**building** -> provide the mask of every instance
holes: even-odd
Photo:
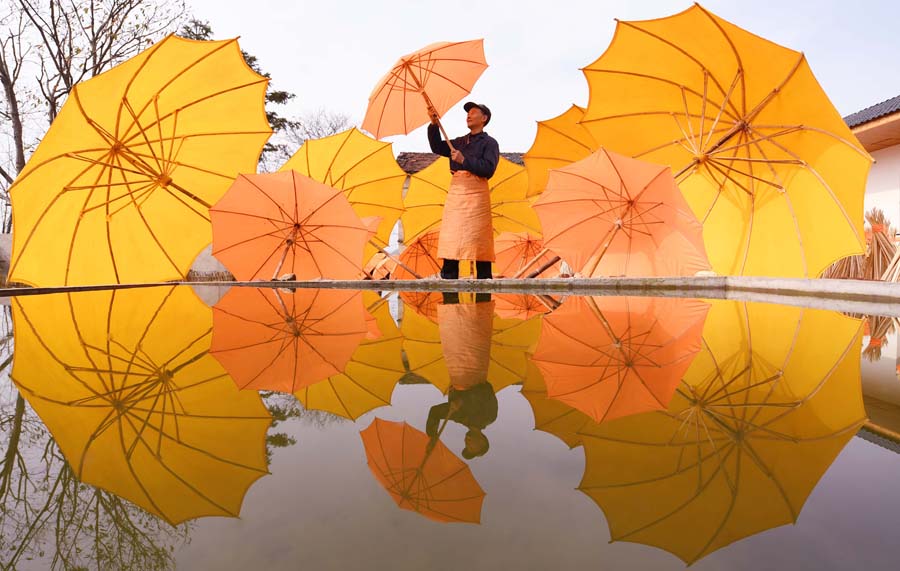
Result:
[[[847,116],[844,120],[875,161],[868,178],[864,206],[866,212],[876,207],[881,209],[896,231],[900,229],[900,95]]]

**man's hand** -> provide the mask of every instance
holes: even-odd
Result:
[[[464,163],[465,158],[461,151],[455,149],[451,151],[451,160],[457,163],[462,164]]]
[[[439,123],[439,117],[435,111],[431,109],[430,114],[431,124],[436,125]]]

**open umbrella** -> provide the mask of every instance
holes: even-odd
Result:
[[[569,300],[545,319],[533,361],[541,371],[548,396],[559,400],[587,414],[598,423],[643,412],[666,409],[682,377],[701,347],[701,335],[709,306],[703,302],[681,298],[661,298],[579,297]]]
[[[555,309],[560,305],[558,301],[547,295],[518,294],[510,293],[496,293],[492,295],[495,304],[494,312],[497,316],[503,319],[527,320],[544,315]]]
[[[391,144],[378,141],[353,128],[346,131],[318,139],[307,140],[293,156],[281,167],[282,171],[293,170],[343,192],[355,212],[362,218],[375,216],[381,218],[371,244],[366,245],[364,258],[367,262],[378,250],[387,246],[393,229],[403,209],[402,190],[407,176],[395,160]]]
[[[435,320],[414,311],[405,311],[401,329],[404,339],[404,349],[412,372],[426,379],[444,393],[449,390],[457,375],[466,376],[479,375],[487,380],[497,392],[512,384],[521,383],[526,376],[528,359],[534,351],[541,329],[541,320],[537,318],[527,320],[498,318],[493,314],[494,302],[473,303],[470,294],[460,294],[461,303],[448,305],[435,303]]]
[[[256,393],[238,391],[221,366],[208,354],[212,321],[209,309],[187,287],[164,287],[18,297],[12,299],[16,356],[11,377],[54,438],[73,471],[82,482],[108,490],[174,525],[201,516],[239,516],[244,494],[255,480],[267,473],[266,435],[272,419]]]
[[[376,418],[361,434],[370,470],[400,508],[414,511],[434,521],[441,522],[480,523],[481,509],[485,493],[473,476],[467,464],[456,456],[438,439],[432,440],[424,433],[403,422],[391,422]]]
[[[369,97],[369,104],[361,127],[379,139],[392,135],[407,134],[430,121],[431,113],[442,116],[454,105],[471,92],[472,87],[487,67],[484,55],[483,39],[460,42],[443,42],[432,44],[418,51],[403,56],[379,82]]]
[[[549,250],[544,248],[542,240],[526,232],[503,232],[495,237],[496,271],[494,276],[515,278],[520,277],[532,268],[542,268],[538,275],[545,275],[549,276],[558,275],[561,271],[561,263],[558,257],[554,256]]]
[[[631,541],[666,549],[689,564],[728,544],[770,528],[796,522],[805,501],[825,471],[865,419],[860,382],[860,322],[837,313],[764,304],[714,301],[706,324],[703,347],[666,410],[586,426],[581,432],[586,458],[585,472],[580,488],[604,510],[613,541]]]
[[[136,56],[106,72],[75,86],[41,143],[10,189],[14,232],[9,280],[39,286],[145,282],[184,278],[196,255],[211,241],[208,207],[226,191],[237,173],[255,171],[260,152],[271,132],[263,111],[267,79],[253,72],[245,63],[236,40],[200,42],[169,36]]]
[[[420,316],[432,321],[437,321],[437,307],[442,301],[442,296],[441,292],[429,291],[400,291],[399,298],[402,304],[404,319],[408,312],[415,312]]]
[[[530,149],[524,154],[523,158],[528,176],[528,197],[535,196],[543,192],[546,186],[550,170],[563,167],[582,159],[599,149],[599,145],[587,129],[580,122],[584,115],[585,109],[573,104],[565,113],[551,119],[538,122],[535,139]]]
[[[428,276],[438,273],[441,268],[441,262],[437,255],[439,239],[439,228],[418,236],[407,244],[397,260],[403,265],[398,267],[391,277],[402,280],[417,279],[417,276],[412,274],[410,270],[414,271],[419,276]],[[465,277],[471,275],[469,264],[465,264],[460,267],[460,276]]]
[[[780,46],[748,32],[696,5],[671,17],[635,22],[618,21],[612,43],[602,56],[584,69],[590,90],[590,100],[582,123],[597,141],[620,153],[671,167],[685,197],[704,228],[705,242],[713,270],[724,275],[760,275],[815,278],[837,258],[863,253],[863,197],[871,161],[816,80],[803,54]]]
[[[230,374],[239,388],[277,391],[291,393],[332,376],[342,373],[368,331],[360,292],[337,290],[301,289],[295,291],[263,288],[233,287],[213,308],[213,337],[210,352]]]
[[[394,388],[405,372],[402,361],[402,337],[391,315],[387,301],[370,290],[362,294],[370,314],[374,317],[376,329],[362,341],[340,373],[306,387],[294,394],[306,409],[323,410],[353,420],[377,407],[389,405]]]
[[[495,237],[503,232],[527,232],[537,237],[541,235],[540,223],[526,196],[528,178],[524,168],[501,157],[496,172],[489,182],[493,230]],[[443,214],[443,209],[451,182],[449,159],[442,157],[429,166],[411,176],[404,202],[406,210],[401,216],[405,237],[410,240],[436,229],[440,226]]]
[[[668,167],[644,162],[601,149],[586,158],[565,167],[551,171],[546,190],[539,197],[534,206],[544,228],[544,245],[562,257],[572,268],[586,276],[693,276],[697,271],[710,270],[703,243],[702,228],[681,194]]]
[[[239,176],[230,189],[210,210],[213,224],[213,253],[239,281],[276,279],[281,273],[294,273],[297,279],[356,279],[363,270],[363,250],[374,230],[369,220],[361,220],[340,191],[293,171]]]

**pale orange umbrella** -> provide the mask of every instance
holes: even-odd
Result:
[[[547,188],[534,204],[544,231],[544,244],[565,260],[575,271],[587,276],[690,276],[710,268],[702,237],[702,228],[675,183],[669,167],[649,163],[601,149],[586,158],[562,168],[551,170]]]
[[[436,437],[432,438],[404,422],[391,422],[376,418],[371,425],[360,432],[371,472],[400,508],[414,511],[432,520],[441,522],[480,523],[481,509],[485,493],[473,476],[467,464],[456,456]]]
[[[366,279],[380,280],[389,278],[397,268],[397,264],[395,260],[383,252],[377,252],[369,261],[364,268],[363,272]]]
[[[701,347],[703,329],[709,305],[703,302],[681,298],[578,297],[567,301],[559,310],[544,318],[540,339],[533,360],[542,373],[548,395],[588,415],[597,422],[601,422],[653,410],[665,410],[683,376]]]
[[[558,257],[553,261],[554,255],[544,248],[542,239],[526,232],[504,232],[495,238],[495,252],[496,258],[494,276],[499,277],[519,277],[529,269],[535,267],[543,268],[538,275],[558,275],[561,271],[561,263]]]
[[[239,388],[277,391],[291,393],[342,372],[369,330],[360,293],[345,290],[301,289],[294,291],[264,288],[234,287],[213,307],[213,336],[210,352],[230,374]]]
[[[213,255],[223,263],[239,281],[276,278],[280,273],[294,273],[297,279],[356,279],[362,270],[363,250],[377,225],[377,219],[360,219],[342,192],[294,171],[239,176],[229,190],[210,210],[213,232]]]
[[[483,39],[460,42],[444,42],[436,43],[402,57],[378,83],[369,98],[369,105],[361,127],[378,139],[392,135],[407,134],[428,122],[432,111],[441,117],[454,105],[471,92],[472,87],[487,67],[483,47]],[[445,131],[443,136],[448,139]]]
[[[391,274],[391,278],[400,280],[419,279],[423,276],[427,276],[439,273],[442,264],[437,254],[439,238],[439,228],[419,236],[409,243],[400,255],[398,266],[395,271]],[[463,264],[460,268],[460,276],[464,277],[471,274],[469,264]]]

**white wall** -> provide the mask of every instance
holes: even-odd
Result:
[[[869,175],[865,197],[864,206],[866,212],[875,207],[882,209],[895,230],[900,230],[900,144],[871,153],[876,162],[872,167]]]

